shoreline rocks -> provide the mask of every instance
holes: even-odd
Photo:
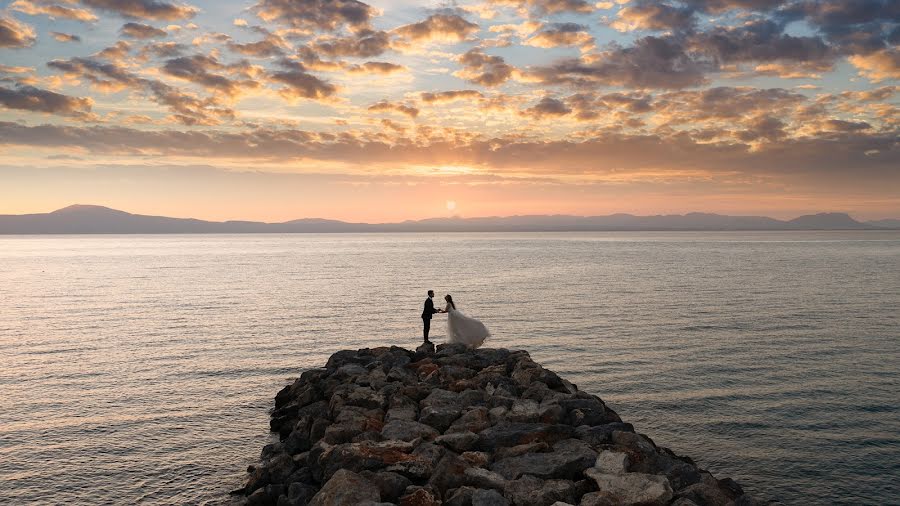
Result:
[[[733,479],[717,479],[691,461],[659,446],[625,422],[597,396],[591,395],[533,361],[527,352],[502,349],[471,350],[459,345],[421,346],[414,352],[398,347],[337,351],[322,369],[310,369],[276,395],[269,427],[281,440],[263,448],[259,465],[250,466],[243,493],[249,506],[341,506],[345,505],[452,506],[606,506],[610,505],[749,506],[764,504],[748,496]]]

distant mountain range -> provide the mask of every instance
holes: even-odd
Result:
[[[600,216],[543,215],[477,218],[440,218],[379,224],[355,223],[323,219],[301,219],[278,223],[243,221],[220,222],[133,214],[100,206],[74,205],[49,213],[21,215],[0,215],[0,234],[156,234],[179,233],[337,233],[360,232],[424,232],[603,231],[704,231],[730,230],[734,231],[801,230],[863,230],[900,229],[900,220],[858,221],[844,213],[825,213],[801,216],[787,221],[755,216],[731,216],[703,213],[692,213],[681,215],[638,216],[627,214]]]

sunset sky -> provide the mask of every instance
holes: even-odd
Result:
[[[893,0],[672,0],[668,1],[508,0],[437,2],[326,0],[17,0],[0,2],[0,214],[46,212],[72,204],[98,204],[137,213],[209,219],[286,220],[311,216],[373,222],[457,215],[680,213],[695,211],[789,217],[820,211],[847,211],[859,219],[900,218],[900,47],[900,2]]]

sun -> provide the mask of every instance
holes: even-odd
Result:
[[[452,200],[447,200],[446,205],[447,210],[452,212],[456,210],[457,209],[457,205],[456,201]]]

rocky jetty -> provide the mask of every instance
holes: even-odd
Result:
[[[458,345],[424,345],[414,352],[397,347],[336,352],[322,369],[309,370],[276,395],[270,430],[279,434],[280,441],[264,447],[259,465],[251,466],[244,493],[248,505],[298,506],[355,505],[446,506],[639,505],[758,505],[732,479],[717,479],[688,459],[659,446],[625,422],[597,396],[591,395],[533,361],[527,352],[502,349],[470,350]]]

